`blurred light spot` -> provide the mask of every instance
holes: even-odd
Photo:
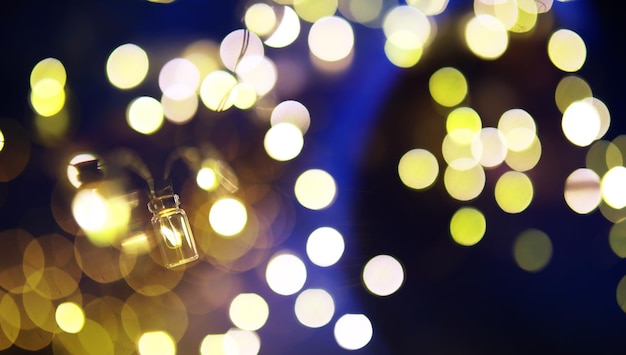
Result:
[[[533,272],[538,272],[545,268],[551,259],[553,251],[552,243],[548,235],[541,231],[536,229],[528,229],[520,234],[516,239],[513,246],[513,253],[515,261],[519,267],[526,271]]]
[[[290,6],[283,6],[283,16],[275,30],[264,42],[267,46],[275,48],[283,48],[288,46],[296,40],[300,33],[301,28],[300,19],[295,11]]]
[[[245,110],[250,108],[254,106],[257,101],[257,91],[254,85],[250,83],[245,82],[243,83],[239,83],[233,88],[234,106],[241,110]],[[273,87],[273,82],[268,84]],[[259,91],[267,90],[264,88]]]
[[[294,308],[296,317],[300,323],[310,328],[319,328],[329,323],[334,315],[335,309],[334,301],[331,295],[326,291],[322,289],[308,289],[301,292],[296,299]]]
[[[85,322],[85,316],[83,311],[80,306],[72,302],[63,302],[57,306],[55,313],[55,318],[58,325],[62,330],[68,333],[76,333],[80,331],[83,327]]]
[[[143,96],[135,99],[129,104],[127,111],[127,122],[131,128],[140,133],[148,135],[157,131],[163,123],[164,119],[164,113],[160,102],[152,97]]]
[[[272,126],[283,122],[287,122],[292,124],[299,128],[303,135],[306,133],[310,125],[311,118],[308,109],[300,102],[292,100],[281,101],[278,105],[276,105],[272,111],[270,119]]]
[[[336,197],[337,189],[334,178],[326,171],[319,169],[311,169],[302,173],[296,180],[294,188],[295,195],[299,203],[306,208],[313,210],[321,210],[331,205],[334,201]]]
[[[236,73],[242,73],[250,70],[256,67],[264,57],[264,50],[263,43],[258,36],[246,30],[238,29],[228,34],[222,41],[220,45],[220,57],[226,68]]]
[[[216,173],[214,169],[210,167],[203,167],[197,171],[196,180],[198,186],[202,189],[208,191],[214,190],[218,185],[218,179]]]
[[[312,23],[324,17],[330,16],[334,15],[337,10],[338,0],[294,0],[293,4],[296,12],[300,18],[308,22]]]
[[[314,230],[309,236],[306,243],[306,251],[309,258],[316,265],[323,267],[327,267],[336,264],[343,254],[345,247],[345,243],[343,237],[336,229],[329,227],[321,227]]]
[[[506,147],[510,150],[519,152],[529,148],[536,138],[536,125],[534,119],[529,113],[522,109],[511,109],[503,113],[498,122],[498,129],[503,135],[506,141]]]
[[[574,31],[566,29],[559,29],[550,36],[548,43],[548,54],[551,61],[555,67],[565,72],[575,72],[581,69],[586,60],[587,54],[586,46],[582,38]]]
[[[483,191],[485,184],[485,175],[484,168],[480,165],[475,165],[467,170],[459,170],[449,166],[446,169],[444,173],[444,184],[447,191],[453,199],[463,201],[468,201],[474,199]]]
[[[338,8],[342,15],[354,22],[362,24],[369,25],[378,20],[383,16],[384,3],[387,0],[368,0],[365,7],[362,0],[339,0]]]
[[[176,354],[176,344],[174,340],[167,332],[163,331],[153,331],[142,334],[138,341],[138,348],[139,354],[144,355],[158,354],[167,355],[172,355]]]
[[[598,140],[591,145],[587,152],[585,161],[587,168],[591,169],[600,176],[604,175],[609,169],[617,166],[624,165],[624,158],[618,146],[612,142],[604,140]]]
[[[200,346],[200,355],[224,355],[224,340],[225,334],[207,334],[203,339]]]
[[[565,184],[564,198],[569,207],[575,212],[581,214],[588,214],[597,208],[602,200],[602,196],[600,188],[600,177],[593,170],[585,168],[580,168],[572,172],[567,178]]]
[[[77,188],[81,185],[81,181],[79,179],[79,170],[74,166],[82,162],[92,161],[97,159],[97,157],[90,153],[80,153],[71,158],[68,164],[66,173],[68,180],[73,186]]]
[[[472,246],[481,241],[485,234],[486,230],[486,221],[484,215],[478,209],[471,207],[464,207],[457,210],[452,217],[450,223],[450,233],[454,241],[459,244],[465,246]]]
[[[474,2],[474,13],[477,15],[487,15],[495,17],[502,23],[507,30],[510,30],[514,25],[518,16],[518,12],[517,1],[515,0],[484,1],[479,0]]]
[[[482,127],[482,121],[478,113],[473,108],[467,107],[457,107],[449,113],[446,119],[446,130],[451,139],[461,144],[469,144],[473,141],[475,137],[480,131]]]
[[[221,65],[221,60],[219,56],[219,45],[212,40],[202,39],[193,42],[186,46],[182,53],[182,57],[192,62],[198,70],[200,74],[200,78],[204,78],[210,73],[220,69]]]
[[[0,340],[0,351],[11,347],[19,335],[22,324],[22,317],[27,316],[20,313],[20,307],[13,298],[12,294],[4,291],[5,290],[0,290],[0,331],[2,331],[3,336]]]
[[[352,27],[349,22],[340,17],[330,16],[317,20],[311,27],[309,31],[308,38],[309,49],[313,55],[323,61],[334,62],[347,58],[353,49],[354,43],[354,35]]]
[[[409,68],[418,63],[422,56],[423,52],[423,47],[409,47],[402,45],[411,41],[406,41],[401,37],[406,37],[407,33],[405,32],[395,32],[386,39],[384,49],[386,55],[390,62],[396,66],[402,68]]]
[[[242,293],[238,295],[231,301],[229,309],[229,316],[234,325],[238,328],[251,331],[255,331],[261,328],[267,321],[269,314],[269,308],[267,302],[262,297],[255,293]]]
[[[567,108],[563,114],[561,124],[563,132],[568,140],[573,144],[578,146],[585,147],[591,144],[598,137],[600,130],[600,118],[598,112],[592,104],[588,101],[576,101]]]
[[[442,155],[447,164],[451,167],[458,170],[465,170],[470,169],[479,164],[478,159],[480,159],[480,152],[476,152],[475,150],[482,147],[471,144],[478,135],[478,134],[468,129],[461,128],[453,130],[454,134],[447,134],[442,141]],[[472,140],[468,142],[467,141],[471,136]],[[456,139],[452,137],[457,137]]]
[[[522,172],[512,171],[508,171],[501,176],[496,183],[494,195],[498,206],[504,211],[508,213],[519,213],[525,210],[529,205],[533,198],[534,191],[532,183],[528,176]]]
[[[592,105],[595,109],[597,113],[600,120],[600,128],[597,135],[595,139],[601,139],[607,132],[610,126],[611,119],[610,118],[610,113],[607,106],[600,100],[594,97],[588,97],[583,99],[583,101]]]
[[[188,122],[193,118],[197,111],[198,105],[198,98],[196,95],[192,95],[186,98],[178,100],[165,95],[163,95],[161,99],[161,103],[164,115],[167,120],[175,124],[184,124]]]
[[[626,312],[626,276],[624,276],[619,282],[617,287],[616,290],[616,299],[619,307],[625,312]]]
[[[148,72],[149,66],[149,60],[146,52],[140,47],[131,43],[120,45],[120,46],[113,50],[109,56],[106,63],[106,72],[108,79],[112,85],[120,89],[129,89],[138,86],[145,78]]]
[[[209,220],[212,228],[219,234],[223,236],[233,236],[241,232],[247,223],[247,212],[245,206],[237,199],[225,197],[216,201],[211,208],[209,214]]]
[[[364,314],[345,314],[338,319],[334,327],[334,337],[340,347],[349,350],[357,350],[362,348],[369,343],[373,335],[373,330],[371,322]]]
[[[379,296],[387,296],[396,292],[403,284],[405,276],[403,267],[398,260],[391,256],[387,255],[378,255],[369,260],[364,267],[362,277],[365,286],[372,294]]]
[[[479,15],[469,20],[465,28],[465,41],[470,50],[478,57],[484,59],[491,60],[499,58],[506,50],[508,46],[508,34],[505,27],[499,19],[489,15]]]
[[[429,16],[434,16],[440,14],[445,11],[450,0],[406,0],[407,4],[417,8],[425,14]]]
[[[200,82],[200,73],[196,66],[188,59],[180,58],[174,58],[166,63],[160,70],[158,80],[159,87],[164,95],[175,100],[183,100],[195,95]]]
[[[626,258],[626,220],[622,219],[614,224],[611,228],[609,234],[609,244],[612,250],[618,257],[622,258]]]
[[[102,184],[98,189],[86,188],[78,191],[75,196],[72,202],[72,210],[75,220],[84,231],[91,242],[97,245],[102,246],[110,245],[126,230],[131,212],[129,203],[122,197],[109,196],[108,186]]]
[[[211,73],[204,78],[201,84],[200,91],[200,96],[203,103],[207,108],[213,111],[224,111],[231,107],[234,103],[235,96],[231,94],[237,84],[237,79],[231,74],[225,71],[219,70]]]
[[[492,168],[498,166],[503,162],[507,154],[506,138],[497,128],[489,127],[484,127],[476,136],[471,145],[472,154],[476,160],[478,160],[483,167]]]
[[[55,115],[61,111],[65,104],[66,100],[66,92],[59,82],[53,79],[45,78],[36,83],[33,87],[30,96],[30,102],[34,111],[41,116],[48,117]]]
[[[468,90],[467,82],[464,75],[460,71],[455,68],[449,67],[443,67],[432,74],[429,80],[429,90],[434,101],[443,106],[448,107],[452,107],[461,103],[466,97]]]
[[[30,86],[33,91],[37,91],[37,84],[41,81],[45,79],[53,81],[62,89],[65,86],[67,77],[66,69],[59,59],[49,57],[51,58],[46,58],[38,62],[31,71],[30,78]],[[41,93],[37,92],[37,96],[47,96],[43,92]]]
[[[545,13],[549,12],[552,8],[553,2],[553,0],[542,0],[540,1],[536,1],[537,11],[539,13]]]
[[[277,81],[277,70],[273,61],[266,57],[262,57],[254,67],[250,67],[249,70],[238,73],[241,82],[251,85],[259,96],[263,96],[270,92],[274,87]],[[234,94],[237,95],[236,88],[235,86]],[[235,95],[235,100],[238,98]]]
[[[431,25],[426,15],[418,9],[411,6],[401,5],[395,7],[386,13],[382,26],[386,39],[399,48],[411,50],[414,49],[423,49],[430,38],[431,32]]]
[[[268,155],[273,159],[279,161],[287,161],[293,159],[299,155],[304,145],[304,141],[302,133],[299,128],[290,123],[284,122],[283,123],[279,123],[269,128],[264,137],[264,147]]]
[[[70,115],[69,110],[63,106],[59,112],[51,116],[47,117],[39,115],[34,115],[33,120],[33,139],[38,143],[46,147],[56,147],[66,143],[69,141],[70,137],[76,130],[76,126],[74,121]]]
[[[265,3],[255,3],[246,9],[244,17],[244,22],[248,30],[260,36],[268,35],[277,25],[277,18],[273,8],[269,5]]]
[[[610,206],[616,209],[620,209],[626,207],[626,184],[623,183],[626,181],[626,167],[622,166],[617,166],[612,168],[602,177],[600,186],[603,200]]]
[[[259,353],[261,344],[260,339],[257,333],[251,331],[236,329],[229,329],[224,336],[223,345],[224,355],[255,355]]]
[[[404,154],[401,158],[398,165],[398,173],[401,180],[406,186],[415,189],[424,189],[431,186],[435,181],[439,172],[439,166],[436,158],[430,151],[423,149],[412,149]]]
[[[592,97],[592,91],[590,85],[583,79],[574,75],[568,75],[561,79],[557,85],[555,92],[555,102],[560,112],[563,113],[572,103]]]
[[[515,18],[515,22],[509,30],[512,32],[521,33],[526,33],[532,31],[535,27],[537,23],[538,17],[538,5],[536,0],[517,0],[513,2],[516,3],[517,9],[517,13]]]
[[[5,141],[4,135],[0,129],[0,153],[4,147],[4,143]]]
[[[268,263],[265,276],[269,287],[276,293],[282,295],[291,295],[296,293],[302,289],[306,281],[307,275],[307,271],[305,265],[302,260],[293,254],[285,253],[281,253],[272,257]]]

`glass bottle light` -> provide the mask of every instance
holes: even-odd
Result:
[[[154,193],[151,200],[148,204],[148,209],[152,214],[151,223],[153,227],[157,243],[161,252],[164,264],[168,268],[173,268],[194,261],[199,257],[187,216],[184,210],[180,208],[179,196],[173,193],[171,185],[170,185]]]

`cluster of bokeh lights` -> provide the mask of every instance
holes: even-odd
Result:
[[[75,164],[100,158],[95,152],[79,152],[67,157],[66,178],[53,192],[51,209],[59,226],[75,240],[54,233],[36,237],[22,229],[1,231],[0,266],[0,350],[14,346],[33,351],[49,346],[60,353],[107,353],[174,354],[190,325],[190,315],[203,315],[226,308],[230,324],[222,333],[206,334],[196,348],[202,354],[257,354],[263,346],[258,331],[267,325],[273,300],[245,288],[242,279],[227,276],[263,268],[262,278],[272,292],[282,297],[294,296],[293,315],[303,327],[318,328],[333,324],[336,343],[345,350],[362,349],[373,339],[375,326],[364,313],[338,313],[332,291],[310,284],[307,276],[313,267],[323,271],[338,267],[347,245],[339,229],[324,225],[312,230],[302,245],[306,255],[287,249],[274,250],[280,243],[270,228],[290,205],[277,194],[263,197],[276,200],[274,210],[257,206],[223,177],[224,160],[206,156],[195,168],[191,184],[185,184],[183,194],[203,197],[189,200],[191,222],[202,256],[199,266],[168,270],[162,268],[143,228],[136,228],[134,213],[139,199],[114,180],[82,187]],[[253,113],[267,128],[262,144],[268,157],[280,163],[296,159],[303,150],[312,115],[304,104],[292,98],[276,102],[272,91],[282,83],[281,68],[266,53],[266,48],[281,49],[296,43],[305,29],[310,61],[319,72],[336,73],[348,69],[354,57],[355,25],[380,29],[385,35],[384,51],[391,64],[404,69],[415,66],[437,37],[437,18],[448,6],[447,0],[408,0],[404,6],[380,0],[363,5],[357,0],[274,0],[274,4],[254,2],[247,6],[243,17],[245,28],[234,30],[218,42],[209,39],[192,42],[158,69],[159,98],[142,93],[158,55],[132,42],[113,48],[106,61],[105,75],[114,89],[138,94],[125,107],[127,126],[143,135],[153,135],[168,124],[185,125],[204,109],[217,113],[234,109]],[[476,246],[487,234],[490,217],[469,204],[485,191],[487,170],[505,166],[491,193],[499,208],[507,214],[521,214],[533,203],[534,187],[529,173],[541,159],[542,147],[535,118],[522,107],[502,112],[496,127],[485,127],[479,113],[467,103],[472,84],[457,67],[441,67],[430,75],[428,87],[434,104],[444,113],[446,134],[441,139],[441,151],[433,152],[417,147],[400,156],[397,169],[401,182],[412,190],[431,189],[440,178],[449,197],[464,204],[449,218],[450,239],[464,247]],[[555,92],[555,105],[560,110],[563,135],[575,147],[589,147],[585,167],[573,171],[564,183],[564,202],[579,215],[599,210],[613,224],[608,243],[617,256],[626,258],[626,187],[626,135],[610,141],[602,139],[611,125],[607,106],[595,96],[583,78],[575,75],[585,64],[587,53],[583,39],[574,31],[558,28],[546,41],[546,56],[564,76]],[[491,1],[475,0],[473,12],[461,20],[466,49],[482,60],[497,60],[507,51],[511,34],[529,33],[550,9],[553,1],[515,0]],[[53,57],[40,60],[31,71],[29,101],[34,114],[35,140],[45,146],[55,146],[70,139],[77,122],[72,118],[67,74],[61,61]],[[313,167],[298,174],[291,192],[301,207],[313,212],[331,208],[338,195],[338,185],[330,172]],[[372,296],[391,297],[406,282],[403,264],[391,255],[375,255],[361,269],[362,285]],[[520,269],[537,273],[549,265],[553,251],[549,235],[531,227],[517,235],[510,254]],[[18,177],[29,157],[22,129],[5,119],[0,124],[0,182]],[[122,280],[134,291],[127,299],[83,293],[79,287],[83,275],[102,286]],[[617,301],[622,308],[626,302],[626,276],[617,287]],[[255,111],[259,102],[273,109]],[[20,158],[2,160],[3,155],[12,154]]]

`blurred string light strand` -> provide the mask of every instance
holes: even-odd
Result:
[[[146,182],[155,235],[160,233],[161,259],[153,253],[154,246],[135,209],[142,197],[127,193],[128,186],[118,181],[73,180],[85,162],[100,161],[94,152],[76,154],[67,166],[68,181],[78,181],[75,192],[85,200],[73,210],[79,226],[74,225],[63,210],[53,205],[56,222],[74,241],[55,233],[36,238],[24,229],[0,231],[12,243],[3,250],[0,309],[2,332],[0,349],[19,348],[33,351],[49,347],[60,353],[152,353],[155,349],[172,355],[180,348],[194,348],[201,353],[259,354],[264,340],[258,331],[267,325],[273,303],[244,286],[244,277],[231,280],[228,276],[263,267],[266,286],[280,296],[296,296],[293,310],[300,324],[308,328],[325,327],[334,320],[333,334],[338,346],[347,351],[367,347],[375,333],[375,324],[363,313],[338,314],[332,290],[308,284],[309,261],[319,268],[333,268],[340,260],[346,245],[340,230],[327,226],[313,230],[306,241],[306,253],[280,248],[272,229],[290,204],[268,191],[246,204],[244,188],[224,159],[197,147],[180,147],[165,160],[163,182],[155,183],[146,165],[131,152],[116,155],[95,170],[130,169]],[[298,77],[279,78],[277,64],[265,54],[264,46],[283,49],[295,42],[306,28],[310,59],[316,71],[331,75],[346,71],[354,60],[355,24],[380,29],[385,36],[384,51],[388,61],[400,68],[416,67],[438,35],[437,16],[445,13],[448,1],[408,1],[403,6],[374,1],[371,6],[359,6],[357,1],[274,0],[274,4],[259,2],[246,6],[245,28],[233,31],[220,42],[200,41],[189,46],[187,52],[164,65],[158,75],[162,98],[140,96],[130,102],[126,111],[127,125],[142,136],[158,133],[165,120],[182,126],[198,115],[198,101],[215,113],[233,108],[254,113],[268,126],[263,145],[269,158],[279,162],[294,160],[301,153],[311,118],[305,105],[291,98],[277,103],[272,90]],[[468,104],[472,84],[458,68],[442,67],[430,76],[428,85],[433,104],[444,114],[446,131],[438,153],[416,146],[398,159],[397,170],[400,181],[413,191],[431,188],[441,176],[449,198],[467,205],[483,194],[489,169],[507,167],[496,181],[492,199],[505,214],[522,214],[532,203],[535,189],[529,173],[540,160],[542,147],[534,117],[521,107],[502,112],[496,127],[484,127],[480,113]],[[598,209],[614,226],[609,237],[612,250],[624,258],[626,190],[618,183],[623,180],[626,151],[622,135],[612,141],[602,140],[611,123],[608,109],[576,73],[583,67],[587,54],[583,38],[568,28],[552,32],[545,48],[552,65],[581,89],[571,92],[572,85],[558,86],[555,96],[565,138],[575,147],[589,147],[585,169],[573,172],[564,184],[564,199],[574,212],[585,215]],[[471,16],[461,22],[467,50],[483,61],[496,61],[507,52],[512,34],[529,34],[552,8],[552,1],[511,1],[493,2],[476,0]],[[62,61],[48,57],[36,64],[31,72],[29,102],[34,114],[34,140],[44,146],[54,147],[71,140],[77,125],[71,113],[72,88]],[[125,43],[111,52],[105,70],[110,83],[119,90],[133,90],[146,80],[151,62],[147,52],[135,43]],[[339,189],[331,172],[311,167],[293,181],[293,196],[305,210],[320,211],[332,207]],[[390,297],[406,283],[403,263],[390,255],[374,255],[362,268],[362,286],[374,297]],[[19,176],[27,164],[30,144],[21,127],[9,119],[0,121],[0,181],[7,182]],[[531,227],[519,234],[511,247],[511,256],[522,271],[539,272],[548,266],[554,250],[549,235]],[[450,240],[464,247],[476,247],[486,235],[490,217],[475,207],[463,205],[449,219]],[[203,315],[228,307],[229,324],[219,333],[204,334],[198,344],[184,344],[192,315]],[[195,177],[196,186],[187,183],[181,190],[191,196],[189,220],[169,182],[175,160],[182,159]],[[126,299],[92,295],[79,288],[83,275],[103,286],[123,279],[133,292]],[[223,286],[229,292],[206,291],[198,302],[195,285]],[[615,291],[621,308],[626,295],[624,278]],[[60,188],[53,202],[63,205],[71,194]],[[188,243],[190,255],[179,249],[182,242]],[[446,169],[439,168],[438,156],[442,155]],[[181,264],[167,262],[172,257],[185,261]],[[197,245],[190,231],[194,227]],[[89,219],[82,224],[79,215]]]

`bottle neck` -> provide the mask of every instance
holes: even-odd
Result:
[[[179,196],[176,194],[170,194],[172,195],[157,196],[152,199],[148,204],[148,209],[152,214],[156,215],[178,209],[180,205]]]

